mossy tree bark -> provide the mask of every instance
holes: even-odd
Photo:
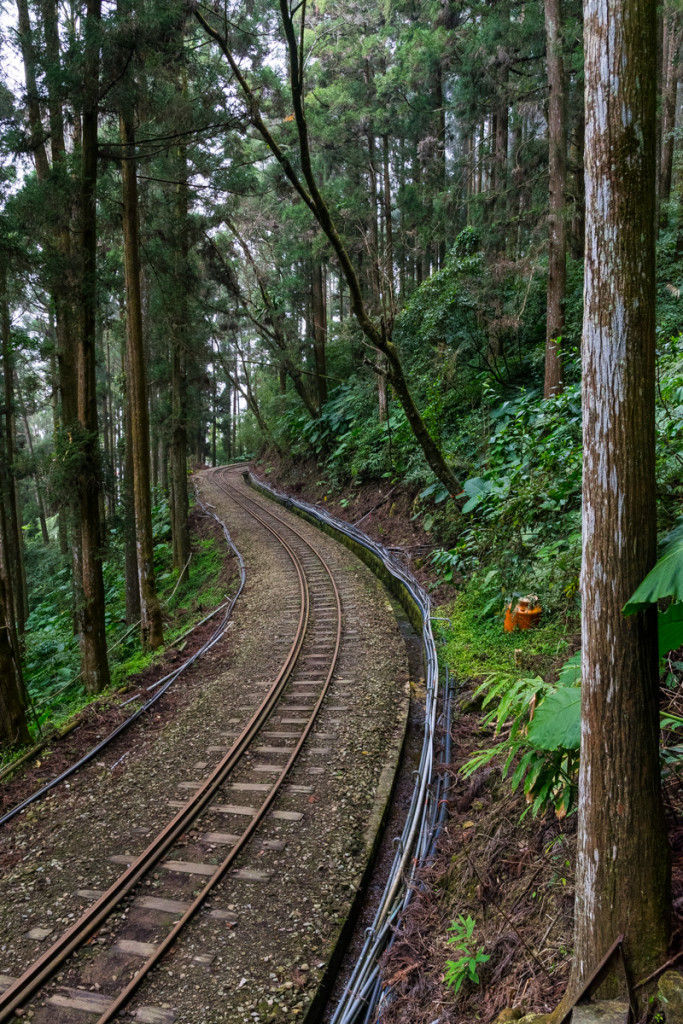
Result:
[[[655,135],[656,51],[655,0],[584,0],[586,143],[586,249],[583,348],[584,449],[582,603],[582,730],[580,762],[574,960],[570,990],[580,987],[620,933],[624,933],[627,962],[633,982],[643,978],[665,961],[670,927],[670,873],[658,754],[658,667],[656,609],[625,618],[622,608],[656,560],[655,464]]]

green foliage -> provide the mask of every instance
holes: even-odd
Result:
[[[26,544],[27,574],[32,601],[25,644],[24,676],[40,725],[60,723],[88,702],[79,681],[79,651],[77,639],[74,635],[71,611],[72,597],[70,566],[63,561],[55,544],[46,548],[36,539]],[[172,568],[169,509],[165,501],[153,507],[156,576],[158,592],[166,613],[165,636],[167,646],[205,612],[221,601],[224,595],[219,583],[223,556],[215,540],[196,541],[189,569],[178,584],[178,571]],[[104,569],[106,606],[105,617],[113,685],[119,685],[131,674],[140,671],[162,653],[144,654],[140,651],[139,630],[125,626],[125,589],[123,547],[115,528]]]
[[[578,706],[580,720],[580,688],[573,687],[562,690],[538,677],[521,679],[509,674],[488,677],[475,691],[475,698],[483,696],[483,708],[491,707],[483,721],[483,729],[495,723],[494,737],[500,736],[505,727],[507,733],[500,741],[478,751],[462,766],[461,771],[465,779],[495,760],[502,762],[502,776],[506,778],[515,764],[511,780],[513,793],[522,784],[527,803],[525,814],[530,810],[535,817],[552,806],[559,817],[564,817],[574,807],[576,792],[576,758],[574,752],[578,744],[573,715]],[[546,701],[552,701],[549,710],[542,717],[534,738],[532,728]],[[566,695],[557,700],[560,692]]]
[[[666,597],[673,597],[675,601],[683,601],[683,521],[665,537],[662,543],[660,558],[654,567],[640,585],[624,607],[624,615],[633,614]]]
[[[479,984],[479,976],[476,968],[490,960],[490,956],[484,953],[476,944],[473,937],[476,922],[469,914],[466,918],[461,913],[457,920],[453,920],[448,929],[450,936],[447,943],[454,946],[455,960],[447,959],[444,981],[449,988],[453,988],[455,993],[459,992],[463,982],[467,980],[475,984]]]
[[[565,750],[577,750],[580,744],[581,691],[579,686],[560,687],[559,689],[546,695],[536,710],[533,718],[529,724],[527,732],[528,743],[537,750],[556,751],[561,748]]]
[[[664,657],[671,651],[679,648],[683,643],[683,602],[672,602],[665,611],[658,614],[658,638],[659,656]]]

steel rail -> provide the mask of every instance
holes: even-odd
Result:
[[[277,516],[272,516],[303,540],[325,569],[332,585],[337,609],[337,629],[331,661],[320,693],[307,722],[290,756],[272,787],[239,839],[174,926],[146,961],[138,969],[126,988],[116,997],[114,1002],[98,1019],[96,1024],[108,1024],[127,1003],[148,974],[175,942],[181,932],[199,910],[216,884],[220,881],[253,834],[277,796],[312,729],[319,711],[326,696],[336,667],[341,643],[342,617],[341,601],[338,589],[328,565],[318,551],[299,532]],[[286,541],[236,495],[233,489],[221,482],[221,486],[226,494],[274,535],[289,550]],[[269,515],[273,515],[270,510],[262,509]],[[258,507],[262,508],[259,503],[251,501]]]
[[[294,550],[264,522],[264,527],[277,538],[290,556],[295,567],[299,584],[300,612],[295,639],[275,680],[264,699],[231,748],[198,791],[148,846],[97,901],[0,995],[0,1022],[7,1020],[50,976],[69,955],[87,940],[135,885],[148,873],[206,806],[241,758],[272,711],[293,670],[302,646],[309,615],[309,598],[305,575]]]
[[[431,792],[439,683],[437,653],[431,626],[431,599],[410,572],[396,560],[387,548],[373,540],[354,526],[337,519],[325,510],[282,493],[247,473],[255,487],[282,505],[315,520],[370,552],[402,586],[409,599],[419,611],[422,622],[422,638],[425,663],[426,696],[424,733],[419,765],[410,805],[381,901],[351,974],[332,1016],[330,1024],[355,1024],[361,1017],[370,1020],[372,1002],[380,995],[379,960],[389,941],[401,913],[410,900],[412,883],[418,866],[431,849],[429,819],[433,803]],[[450,703],[446,701],[445,710],[450,714]]]

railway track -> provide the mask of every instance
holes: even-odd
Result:
[[[317,545],[298,528],[258,500],[232,487],[229,472],[216,471],[212,477],[216,486],[272,537],[286,554],[291,635],[286,640],[287,649],[273,678],[262,682],[258,705],[206,779],[185,784],[195,790],[173,817],[105,892],[83,889],[80,894],[92,897],[92,904],[0,996],[0,1023],[28,1009],[36,1024],[68,1020],[106,1023],[116,1019],[164,956],[168,954],[191,920],[202,913],[229,924],[235,913],[222,905],[215,892],[250,844],[276,850],[285,846],[285,840],[259,838],[259,833],[266,819],[287,822],[303,817],[300,812],[277,808],[282,794],[305,793],[310,787],[294,787],[287,781],[322,708],[338,663],[343,624],[341,595],[334,574]],[[134,908],[143,909],[147,920],[147,940],[127,938],[127,921]],[[160,1006],[137,1012],[137,1019],[163,1023],[174,1018]],[[113,964],[105,984],[92,985],[92,977],[104,977],[107,970],[92,964],[101,958]],[[276,763],[255,764],[254,750]],[[248,795],[256,806],[236,803]],[[235,831],[221,831],[226,818]],[[56,973],[66,984],[54,985]]]

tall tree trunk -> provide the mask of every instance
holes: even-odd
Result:
[[[50,371],[52,383],[52,398],[53,434],[56,441],[59,434],[61,424],[60,419],[59,387],[57,369],[57,354],[55,349],[50,356]],[[68,542],[67,517],[63,508],[58,506],[57,515],[58,536],[60,553],[64,556],[68,554]]]
[[[585,197],[584,174],[584,154],[585,116],[582,101],[577,111],[575,125],[570,149],[574,183],[573,189],[574,195],[572,210],[570,237],[571,254],[573,259],[582,261],[584,254],[585,232]]]
[[[36,60],[32,37],[32,32],[28,4],[28,0],[17,0],[19,39],[25,71],[28,119],[31,132],[29,147],[33,154],[39,180],[45,180],[49,172],[49,165],[45,148],[45,134],[43,130],[36,74]]]
[[[129,373],[127,392],[131,407],[134,495],[138,576],[140,595],[142,648],[155,650],[163,644],[163,629],[161,609],[156,591],[154,571],[154,549],[151,512],[149,415],[143,338],[139,251],[139,222],[135,157],[135,141],[132,110],[126,108],[120,118],[120,129],[123,152],[121,167],[123,191],[123,226],[127,321],[127,365]]]
[[[506,242],[505,232],[507,225],[508,195],[507,197],[509,120],[508,91],[509,68],[506,62],[501,69],[499,84],[499,100],[496,112],[495,125],[495,180],[494,184],[495,194],[494,198],[496,218],[498,225],[496,233],[500,240],[500,244],[505,246]]]
[[[664,14],[664,30],[661,108],[661,148],[659,166],[659,182],[658,197],[660,205],[668,202],[671,190],[674,146],[674,136],[677,90],[679,75],[678,62],[680,43],[680,17],[677,11]]]
[[[123,516],[124,540],[126,622],[130,625],[139,621],[141,617],[140,598],[140,590],[138,582],[134,489],[134,468],[132,434],[132,412],[127,383],[124,398],[125,433],[124,438],[125,446],[123,492]],[[127,362],[124,356],[124,365],[126,365],[126,383],[129,377]]]
[[[440,59],[436,65],[432,81],[433,116],[436,142],[436,149],[433,162],[433,185],[431,229],[434,237],[433,250],[435,268],[442,268],[445,259],[446,247],[445,241],[449,218],[445,217],[445,206],[448,200],[446,185],[447,180],[446,165],[446,124],[443,88],[443,69]]]
[[[654,0],[585,0],[586,164],[586,266],[583,338],[583,442],[584,448],[582,606],[582,731],[580,761],[574,957],[571,986],[573,991],[588,978],[617,936],[623,932],[628,969],[633,981],[646,977],[666,959],[671,911],[669,855],[662,801],[658,747],[658,672],[656,608],[625,618],[621,611],[656,559],[655,458],[655,151],[656,33]]]
[[[185,566],[190,556],[190,541],[188,517],[187,446],[187,318],[188,207],[187,168],[185,148],[181,146],[178,151],[179,184],[176,191],[174,241],[174,276],[176,293],[171,328],[171,384],[172,424],[170,453],[172,492],[172,521],[173,563],[178,570]]]
[[[46,63],[50,66],[52,76],[56,76],[60,68],[60,49],[57,0],[41,0],[41,9],[45,42]],[[50,146],[53,164],[56,165],[63,161],[65,157],[64,120],[59,90],[48,82],[48,101],[50,132]]]
[[[42,540],[45,545],[49,545],[49,537],[47,529],[45,507],[39,477],[38,469],[35,466],[34,473],[34,479],[35,497],[38,510]],[[26,441],[32,463],[35,461],[35,456],[32,438],[25,403],[21,391],[18,378],[16,378],[17,394],[21,408],[23,422]]]
[[[386,284],[387,301],[385,301],[385,314],[388,306],[390,315],[393,316],[395,311],[394,253],[392,213],[392,194],[391,189],[389,136],[385,132],[382,137],[383,163],[383,191],[382,195],[385,231],[384,277]]]
[[[97,256],[96,201],[99,66],[99,29],[101,0],[87,0],[85,28],[84,79],[84,106],[82,124],[81,240],[81,320],[78,341],[78,418],[81,431],[81,463],[78,482],[81,537],[82,598],[77,610],[83,679],[88,692],[95,693],[105,688],[109,682],[104,611],[105,605],[103,580],[99,506],[101,475],[99,452],[96,381],[96,353],[95,349],[97,300],[96,287]]]
[[[566,292],[566,228],[564,195],[566,180],[566,105],[564,64],[562,50],[562,23],[561,0],[545,0],[546,47],[549,91],[548,116],[549,166],[548,271],[544,398],[548,398],[563,391],[561,339],[564,329],[564,307]]]
[[[21,670],[15,646],[12,641],[12,632],[13,628],[10,597],[8,591],[7,580],[0,566],[0,750],[27,744],[30,740],[25,711]]]
[[[9,301],[7,293],[7,266],[4,257],[0,262],[0,323],[2,334],[1,352],[4,387],[4,430],[5,448],[4,469],[8,524],[8,567],[14,604],[13,613],[19,634],[24,635],[27,615],[27,596],[25,590],[25,574],[23,564],[23,535],[15,473],[16,433],[14,378]]]
[[[326,341],[327,331],[323,285],[323,272],[322,263],[319,258],[314,258],[312,265],[312,277],[311,300],[314,352],[315,375],[317,406],[319,414],[327,398],[326,351]]]

